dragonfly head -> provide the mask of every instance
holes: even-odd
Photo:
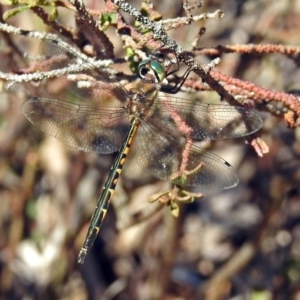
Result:
[[[143,79],[144,79],[153,83],[157,83],[162,82],[165,78],[166,77],[165,70],[161,64],[154,60],[146,59],[141,62],[140,63],[138,67],[139,76]]]

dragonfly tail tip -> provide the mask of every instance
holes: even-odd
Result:
[[[86,249],[81,249],[78,256],[78,262],[79,264],[83,264],[85,260],[87,253]]]

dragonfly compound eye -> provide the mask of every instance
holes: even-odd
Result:
[[[139,75],[142,79],[144,79],[157,83],[161,82],[165,77],[166,76],[165,71],[162,65],[158,62],[154,60],[146,59],[141,62],[138,67]]]

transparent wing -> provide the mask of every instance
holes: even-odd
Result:
[[[143,123],[144,132],[138,134],[139,152],[137,161],[140,166],[148,171],[155,176],[163,180],[171,181],[172,183],[180,185],[197,186],[207,189],[223,189],[235,186],[238,182],[238,177],[232,166],[227,162],[218,156],[212,153],[194,145],[191,140],[180,137],[175,138],[175,135],[170,135],[167,131],[159,130],[154,131],[149,124]]]
[[[42,70],[53,70],[65,68],[72,65],[80,65],[84,64],[88,66],[88,70],[85,70],[78,73],[70,73],[70,75],[62,76],[60,79],[60,84],[65,87],[76,96],[87,101],[94,101],[98,102],[103,100],[99,97],[102,90],[110,91],[118,101],[123,103],[127,101],[127,92],[125,88],[117,82],[115,78],[108,73],[98,68],[88,61],[87,57],[79,52],[79,53],[74,52],[66,43],[57,40],[45,39],[40,44],[40,51],[44,59]]]
[[[157,97],[154,104],[148,112],[141,117],[145,134],[139,134],[139,144],[141,148],[138,158],[139,165],[146,169],[155,176],[161,179],[170,181],[175,184],[184,185],[200,186],[209,189],[216,189],[229,188],[235,186],[238,182],[237,174],[230,164],[218,156],[195,145],[194,139],[216,139],[233,138],[248,135],[260,129],[262,125],[262,119],[252,111],[241,107],[234,107],[227,105],[214,105],[202,103],[198,101],[194,101],[172,97]]]
[[[252,110],[246,108],[220,104],[208,104],[197,101],[172,97],[157,97],[153,109],[156,109],[155,113],[151,113],[151,119],[153,115],[158,116],[159,114],[159,126],[163,128],[171,133],[179,131],[184,135],[189,134],[192,138],[201,140],[206,139],[215,140],[229,138],[235,138],[249,135],[257,131],[261,128],[263,123],[260,117]],[[145,118],[146,122],[148,119],[146,116]]]
[[[43,131],[53,136],[65,144],[73,148],[87,152],[108,153],[117,151],[120,147],[129,128],[129,124],[124,110],[120,107],[114,107],[101,105],[100,109],[97,103],[92,106],[72,103],[54,99],[36,97],[25,101],[22,106],[22,111],[29,121]]]

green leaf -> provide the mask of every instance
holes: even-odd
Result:
[[[100,17],[100,24],[103,31],[105,31],[110,25],[114,25],[117,24],[118,16],[119,15],[115,12],[110,12],[108,13],[104,12],[106,13],[102,13]]]
[[[138,68],[139,62],[134,59],[136,54],[135,55],[135,51],[130,47],[127,47],[126,50],[126,55],[128,59],[128,64],[130,69],[133,74],[136,74],[138,72]]]
[[[170,206],[172,215],[175,217],[178,217],[179,215],[179,211],[180,213],[179,208],[178,204],[174,201],[171,201]]]
[[[265,290],[260,291],[256,290],[258,291],[253,291],[250,298],[252,300],[270,300],[271,298],[270,292]]]
[[[58,12],[57,7],[53,7],[52,11],[51,9],[50,18],[51,22],[52,21],[56,20],[58,16]]]

